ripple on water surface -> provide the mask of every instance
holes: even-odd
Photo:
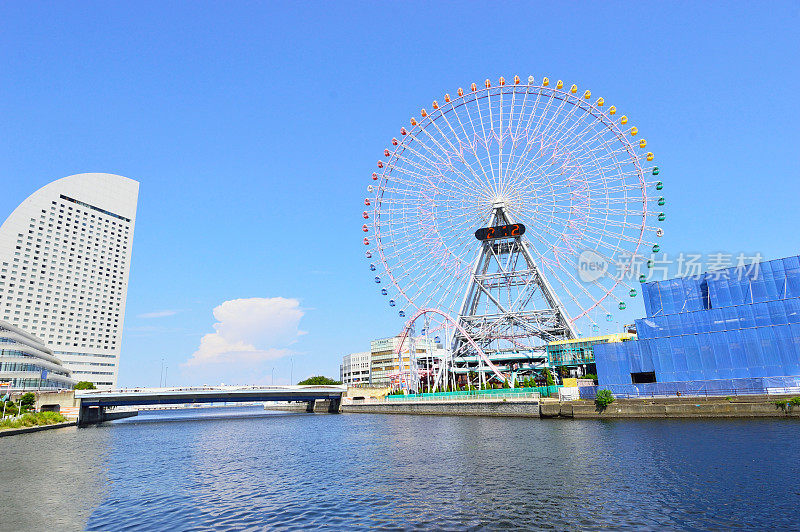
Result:
[[[594,421],[417,416],[285,414],[240,408],[153,413],[94,429],[76,430],[74,443],[94,450],[96,465],[85,470],[83,482],[95,487],[91,497],[76,497],[88,530],[148,529],[153,530],[252,529],[469,528],[641,529],[646,528],[798,528],[797,505],[800,500],[800,440],[797,436],[800,423],[794,420],[640,420]],[[75,476],[69,467],[53,474],[53,480]]]

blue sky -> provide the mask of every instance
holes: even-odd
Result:
[[[120,385],[158,385],[162,357],[167,360],[170,384],[212,382],[223,374],[193,374],[183,367],[215,324],[213,308],[238,298],[282,298],[299,300],[300,317],[289,318],[294,344],[283,338],[279,358],[225,372],[231,382],[270,382],[286,382],[317,373],[337,375],[342,353],[368,349],[369,339],[398,333],[402,324],[374,288],[360,245],[361,201],[376,159],[409,117],[441,95],[487,77],[545,75],[589,88],[631,116],[660,160],[669,207],[663,248],[691,252],[759,252],[769,259],[797,253],[799,138],[800,55],[797,51],[800,3],[771,1],[722,3],[575,2],[309,3],[198,2],[4,3],[0,10],[0,218],[4,218],[28,195],[51,180],[80,172],[118,173],[141,182],[120,374]],[[638,299],[630,312],[640,316],[643,307]]]

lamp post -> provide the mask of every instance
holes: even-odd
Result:
[[[159,388],[163,386],[162,385],[164,378],[164,357],[162,357],[161,360],[161,368],[159,384]]]
[[[271,369],[271,385],[275,386],[274,385],[274,372],[275,368],[273,366]]]
[[[5,418],[6,404],[10,399],[11,394],[10,393],[11,389],[12,381],[8,381],[6,382],[0,383],[0,386],[5,385],[9,386],[6,394],[2,396],[3,403],[3,407],[2,418]]]

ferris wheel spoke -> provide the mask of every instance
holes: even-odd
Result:
[[[549,178],[563,173],[564,169],[563,165],[552,159],[551,157],[547,166],[552,169],[545,173],[544,177]],[[532,171],[531,165],[536,164],[538,169],[546,168],[543,161],[539,164],[535,158],[530,161],[528,165],[520,169],[518,175],[524,175]],[[599,161],[613,154],[616,150],[608,149],[605,144],[599,144],[594,147],[585,151],[589,152],[604,151],[608,152],[605,156],[600,159],[593,159]],[[574,167],[580,167],[589,160],[588,155],[580,157],[573,158],[572,163]],[[570,186],[568,182],[561,182],[562,187]],[[590,179],[592,174],[583,175],[585,179]],[[604,170],[604,168],[597,168],[598,172]]]
[[[559,133],[562,127],[571,120],[578,109],[578,106],[573,105],[569,112],[563,116],[558,125],[554,130],[550,129],[547,136],[549,139],[551,144],[556,147],[560,144],[559,140],[553,140]],[[522,158],[517,161],[517,164],[523,163],[524,165],[525,158],[530,152],[530,150],[524,153]],[[544,144],[542,141],[542,148],[540,148],[534,158],[541,154]],[[563,100],[562,106],[566,104],[566,100]]]
[[[525,130],[526,134],[525,136],[528,140],[526,144],[532,142],[532,138],[535,138],[532,132],[531,128],[531,124],[533,119],[536,115],[536,110],[539,109],[539,105],[542,95],[542,91],[540,90],[536,92],[536,99],[531,110],[528,120],[525,126]],[[520,116],[524,116],[524,104]],[[517,137],[518,139],[521,135],[520,136],[518,132]],[[516,139],[514,147],[516,150]]]
[[[409,284],[416,288],[417,293],[424,293],[425,289],[434,282],[433,277],[429,274],[430,273],[426,271],[422,272],[414,278],[409,280]],[[425,301],[425,306],[428,308],[431,297],[429,296]],[[439,291],[438,287],[431,293],[434,294]],[[421,285],[419,282],[424,280]]]
[[[462,254],[460,255],[456,252],[443,246],[424,246],[425,242],[420,238],[408,239],[405,245],[387,254],[385,260],[390,261],[396,260],[400,261],[401,257],[406,257],[402,261],[403,267],[410,270],[419,264],[425,261],[430,261],[431,257],[437,259],[437,264],[444,263],[458,265],[459,269],[463,268],[464,259]]]
[[[589,165],[586,178],[591,179],[595,174],[611,168],[620,167],[616,157],[621,154],[628,152],[623,148],[616,149],[610,148],[608,144],[597,142],[594,147],[585,149],[583,155],[571,159],[571,164],[573,168],[582,168]],[[601,163],[605,163],[608,159],[608,166],[602,166]],[[638,173],[634,174],[639,177]]]
[[[493,90],[486,90],[486,104],[489,123],[489,133],[486,137],[487,154],[490,162],[490,167],[492,170],[492,178],[494,183],[494,187],[498,195],[501,187],[500,178],[502,172],[502,165],[499,157],[502,153],[503,140],[502,129],[502,124],[499,133],[495,131],[495,124],[494,111],[491,98]],[[493,142],[497,142],[497,150],[498,158],[494,159],[494,155],[489,149]],[[502,91],[498,92],[500,109],[498,113],[500,120],[502,117]],[[493,158],[497,165],[497,170],[494,169]],[[478,108],[480,115],[480,106]]]
[[[576,186],[586,187],[593,195],[605,197],[609,195],[610,189],[606,185],[607,177],[602,174],[595,174],[593,170],[590,175],[584,174],[583,178],[579,181],[563,183],[553,191],[552,196],[557,199],[571,197],[575,192]],[[629,190],[638,189],[643,192],[643,188],[640,183],[631,181],[629,185],[620,186],[619,188],[626,197]],[[541,194],[542,189],[541,185],[537,188],[533,189],[523,185],[520,189],[529,191],[535,195]],[[638,176],[619,173],[619,178],[624,182],[625,178],[629,177],[633,178]],[[612,168],[608,167],[609,171]]]
[[[444,177],[444,173],[441,168],[443,166],[448,167],[457,174],[458,172],[450,162],[439,157],[440,162],[436,163],[420,153],[420,152],[410,147],[405,148],[427,165],[427,166],[420,165],[417,161],[406,156],[401,152],[397,151],[393,157],[422,172],[427,169],[431,172],[422,174],[429,182],[433,182],[432,176],[439,176]],[[427,149],[426,144],[420,143],[418,144]]]
[[[609,288],[602,285],[596,280],[590,284],[604,294],[601,296],[596,296],[589,291],[585,284],[581,282],[572,275],[567,268],[562,267],[557,270],[549,261],[545,261],[546,268],[550,270],[552,277],[556,279],[561,283],[563,288],[570,296],[572,300],[581,311],[580,316],[592,309],[598,306],[607,312],[602,302],[607,297],[610,292]],[[582,304],[580,299],[571,292],[569,286],[577,286],[583,294],[583,297],[591,302],[591,306]],[[572,316],[573,320],[578,319],[579,316]],[[563,279],[559,272],[568,278]],[[567,280],[571,282],[568,285]]]
[[[627,209],[615,209],[607,208],[601,213],[605,215],[622,216],[637,216],[641,218],[643,214],[648,215],[657,214],[657,211],[647,211]],[[573,209],[556,209],[552,212],[559,214],[569,215],[575,212]],[[585,216],[596,218],[596,216],[590,207],[588,202]]]
[[[511,147],[509,151],[508,158],[502,177],[501,195],[506,196],[509,191],[507,187],[508,173],[511,166],[513,154],[516,148],[517,139],[519,134],[519,129],[521,125],[526,102],[529,93],[526,89],[523,94],[522,102],[519,106],[519,113],[515,122],[514,112],[517,107],[516,103],[517,95],[517,91],[512,91],[512,98],[511,109],[509,115],[509,135],[512,141]],[[516,129],[512,132],[511,130],[516,121]]]
[[[456,295],[453,290],[455,286],[463,285],[467,278],[467,276],[462,274],[463,275],[452,275],[446,284],[437,286],[438,299],[434,296],[430,302],[430,306],[438,307],[446,303],[450,306],[452,305],[452,297]],[[426,287],[436,282],[431,275],[425,283]],[[433,299],[436,299],[435,303]]]
[[[432,160],[428,157],[424,155],[419,151],[410,146],[406,148],[410,152],[424,162],[427,166],[420,165],[414,160],[401,154],[403,152],[398,153],[397,157],[401,159],[408,164],[417,168],[421,171],[428,168],[431,172],[425,175],[429,176],[439,176],[442,180],[446,179],[446,173],[442,171],[442,167],[448,168],[454,173],[464,178],[467,182],[471,182],[476,185],[480,183],[472,181],[457,168],[453,165],[451,161],[439,155],[424,142],[419,141],[417,144],[438,159],[438,162]]]
[[[623,194],[627,191],[640,191],[643,187],[638,182],[626,184],[625,183],[615,186],[602,187],[602,193],[607,195],[613,199],[617,197],[620,201],[627,199],[624,197],[618,197],[613,194]],[[572,190],[568,189],[566,191],[553,194],[553,199],[557,200],[569,197],[575,193]],[[589,193],[589,197],[594,201],[598,201],[597,197],[601,197],[597,193],[593,193],[590,188]],[[591,185],[593,182],[586,182],[586,185]],[[625,174],[619,174],[621,177],[625,177]]]
[[[558,272],[548,260],[542,260],[541,265],[537,264],[540,268],[545,268],[549,270],[552,275],[548,277],[556,280],[570,299],[581,311],[585,310],[579,298],[573,294],[570,288],[571,285],[577,287],[581,292],[593,302],[595,301],[595,298],[582,283],[578,282],[565,268],[561,268]],[[573,282],[569,286],[561,275],[566,275]]]
[[[593,235],[599,235],[613,238],[633,244],[637,244],[641,243],[641,239],[636,238],[632,236],[628,236],[623,233],[612,233],[604,229],[594,229],[590,232],[588,231],[583,231],[578,235],[576,235],[578,241],[583,240],[588,240],[593,241],[596,243],[602,243],[606,244],[606,241],[600,239]],[[555,237],[563,238],[565,233],[558,233],[549,229],[545,226],[541,226],[541,229]],[[639,229],[642,226],[630,226]],[[618,247],[614,247],[613,249],[618,249]]]
[[[467,132],[466,128],[463,123],[460,115],[458,111],[454,110],[453,114],[456,118],[465,136],[465,145],[469,146],[472,153],[473,153],[480,168],[480,174],[485,177],[491,174],[487,172],[480,157],[478,155],[478,136],[473,126],[471,134]],[[455,135],[455,131],[447,118],[447,113],[442,113],[451,130]],[[461,152],[463,155],[463,150]]]
[[[431,124],[445,140],[454,154],[459,158],[466,168],[468,168],[474,179],[467,179],[465,175],[465,180],[477,186],[483,186],[482,176],[485,179],[485,172],[478,174],[464,156],[462,143],[449,122],[445,114],[440,112],[440,116],[443,117],[451,131],[456,137],[459,143],[459,147],[454,146],[446,134],[439,127],[435,120],[431,120]]]
[[[554,131],[551,137],[555,145],[563,147],[563,150],[568,151],[576,146],[580,144],[589,145],[607,133],[607,128],[603,127],[602,122],[598,123],[595,116],[589,112],[589,109],[583,107],[582,102],[575,103],[572,111],[583,111],[568,129],[564,130],[563,127],[566,121],[562,121],[558,130]],[[585,136],[590,133],[594,133],[591,137],[587,138]],[[580,131],[576,132],[576,128],[583,127]]]
[[[565,98],[560,99],[560,102],[555,110],[553,110],[547,123],[542,129],[542,126],[548,110],[554,98],[550,98],[547,103],[547,106],[541,115],[536,127],[534,130],[534,139],[542,136],[544,132],[550,129],[554,120],[559,116],[567,102]],[[531,141],[529,141],[530,146]]]
[[[607,146],[612,145],[616,143],[621,145],[622,149],[627,151],[630,146],[625,137],[624,133],[619,130],[610,122],[590,122],[580,133],[571,135],[564,144],[565,149],[569,149],[581,144],[588,146],[602,138],[603,140],[600,144]],[[587,132],[595,132],[589,139],[584,137]],[[588,112],[584,117],[585,118],[589,116]]]
[[[477,144],[483,144],[486,150],[489,167],[489,172],[486,177],[491,176],[490,180],[495,174],[491,158],[492,155],[489,149],[490,144],[486,134],[480,103],[477,98],[473,101],[477,102],[475,108],[476,108],[481,128],[481,132],[479,135],[468,107],[465,108],[472,128],[475,134],[477,140]],[[497,190],[492,182],[492,190],[494,194],[497,194]]]
[[[560,145],[562,153],[568,151],[582,145],[584,147],[584,151],[575,156],[576,161],[581,162],[589,157],[588,153],[599,151],[604,149],[615,152],[616,148],[608,148],[620,140],[615,136],[607,136],[608,131],[604,129],[599,129],[592,137],[584,138],[583,134],[575,135],[569,142],[555,142],[551,139],[547,146]],[[542,155],[542,151],[546,143],[543,142],[539,151],[534,154],[533,160]],[[619,150],[627,152],[627,147],[623,146]]]
[[[476,186],[484,186],[479,176],[472,167],[463,156],[463,153],[450,144],[451,148],[453,149],[452,154],[457,156],[468,169],[475,179],[470,178],[462,172],[454,165],[450,159],[450,154],[430,133],[426,128],[419,128],[423,134],[424,132],[429,141],[436,145],[440,152],[444,153],[447,158],[446,160],[442,160],[442,164],[450,168],[454,173],[463,178],[466,183],[470,183]],[[433,149],[429,148],[426,143],[420,143],[426,150],[432,153],[436,153]],[[441,132],[437,125],[431,121],[430,124],[436,129]],[[442,178],[446,177],[442,171]]]

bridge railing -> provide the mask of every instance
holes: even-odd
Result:
[[[432,402],[499,402],[511,400],[523,400],[540,399],[541,395],[538,391],[528,391],[492,390],[490,394],[485,391],[455,392],[449,392],[417,394],[386,396],[386,398],[360,401],[353,401],[347,398],[344,399],[345,403],[358,404],[362,402],[369,403]]]
[[[151,388],[143,387],[137,387],[123,388],[111,390],[82,390],[76,391],[76,395],[85,397],[133,393],[148,394],[155,394],[207,392],[212,393],[216,392],[259,391],[293,391],[316,390],[346,391],[346,386],[338,385],[228,385],[226,386],[205,386],[183,387],[155,387]]]

